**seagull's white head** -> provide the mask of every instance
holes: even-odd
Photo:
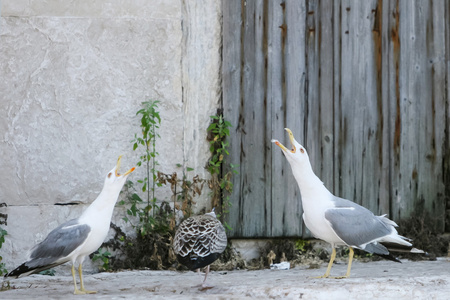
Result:
[[[119,173],[120,169],[120,165],[122,156],[121,154],[118,159],[115,167],[109,172],[105,178],[104,187],[104,189],[110,189],[115,191],[117,189],[120,191],[125,183],[127,178],[129,174],[135,170],[135,166],[123,174]]]
[[[289,135],[290,142],[293,148],[289,149],[279,142],[278,140],[272,139],[273,143],[280,147],[286,158],[292,167],[296,166],[301,167],[309,166],[310,164],[309,157],[307,152],[305,148],[296,141],[293,134],[291,130],[287,128],[285,128]]]

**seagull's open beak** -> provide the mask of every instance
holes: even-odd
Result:
[[[286,152],[290,151],[291,153],[295,153],[296,151],[296,149],[294,145],[294,137],[292,132],[289,128],[285,128],[285,130],[289,133],[289,137],[291,145],[292,145],[292,149],[290,150],[288,149],[282,144],[277,140],[273,139],[272,142],[276,144],[278,146],[284,151]]]
[[[116,167],[115,173],[116,177],[125,176],[129,174],[135,170],[135,167],[132,168],[125,173],[121,175],[119,172],[120,168],[121,161],[122,155],[120,155],[117,162]]]

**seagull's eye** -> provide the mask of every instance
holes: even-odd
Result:
[[[300,148],[300,152],[303,153],[304,153],[304,149],[302,148]]]
[[[110,173],[106,176],[109,178],[111,177],[112,173]]]

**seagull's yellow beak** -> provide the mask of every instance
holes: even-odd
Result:
[[[292,132],[289,128],[285,128],[286,131],[288,132],[291,145],[292,145],[292,149],[290,150],[288,149],[282,144],[277,140],[273,140],[274,143],[278,146],[284,151],[288,152],[289,151],[293,153],[297,152],[296,151],[296,149],[294,145],[294,137]]]
[[[125,176],[129,174],[135,170],[135,167],[132,168],[122,175],[119,173],[121,161],[122,155],[120,155],[117,161],[115,173],[116,177]]]

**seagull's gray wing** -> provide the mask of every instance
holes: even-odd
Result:
[[[78,247],[84,243],[91,230],[89,226],[85,224],[79,224],[78,219],[74,219],[62,224],[49,233],[47,237],[42,242],[38,244],[31,250],[30,259],[26,264],[31,268],[53,264],[61,260],[64,262],[69,261],[63,259],[66,257]]]
[[[377,216],[367,209],[353,202],[341,198],[335,197],[333,201],[336,207],[328,209],[325,213],[325,217],[330,223],[335,232],[346,244],[366,251],[371,253],[384,254],[388,254],[389,252],[386,247],[375,241],[392,233],[392,225],[383,221],[383,217]]]

